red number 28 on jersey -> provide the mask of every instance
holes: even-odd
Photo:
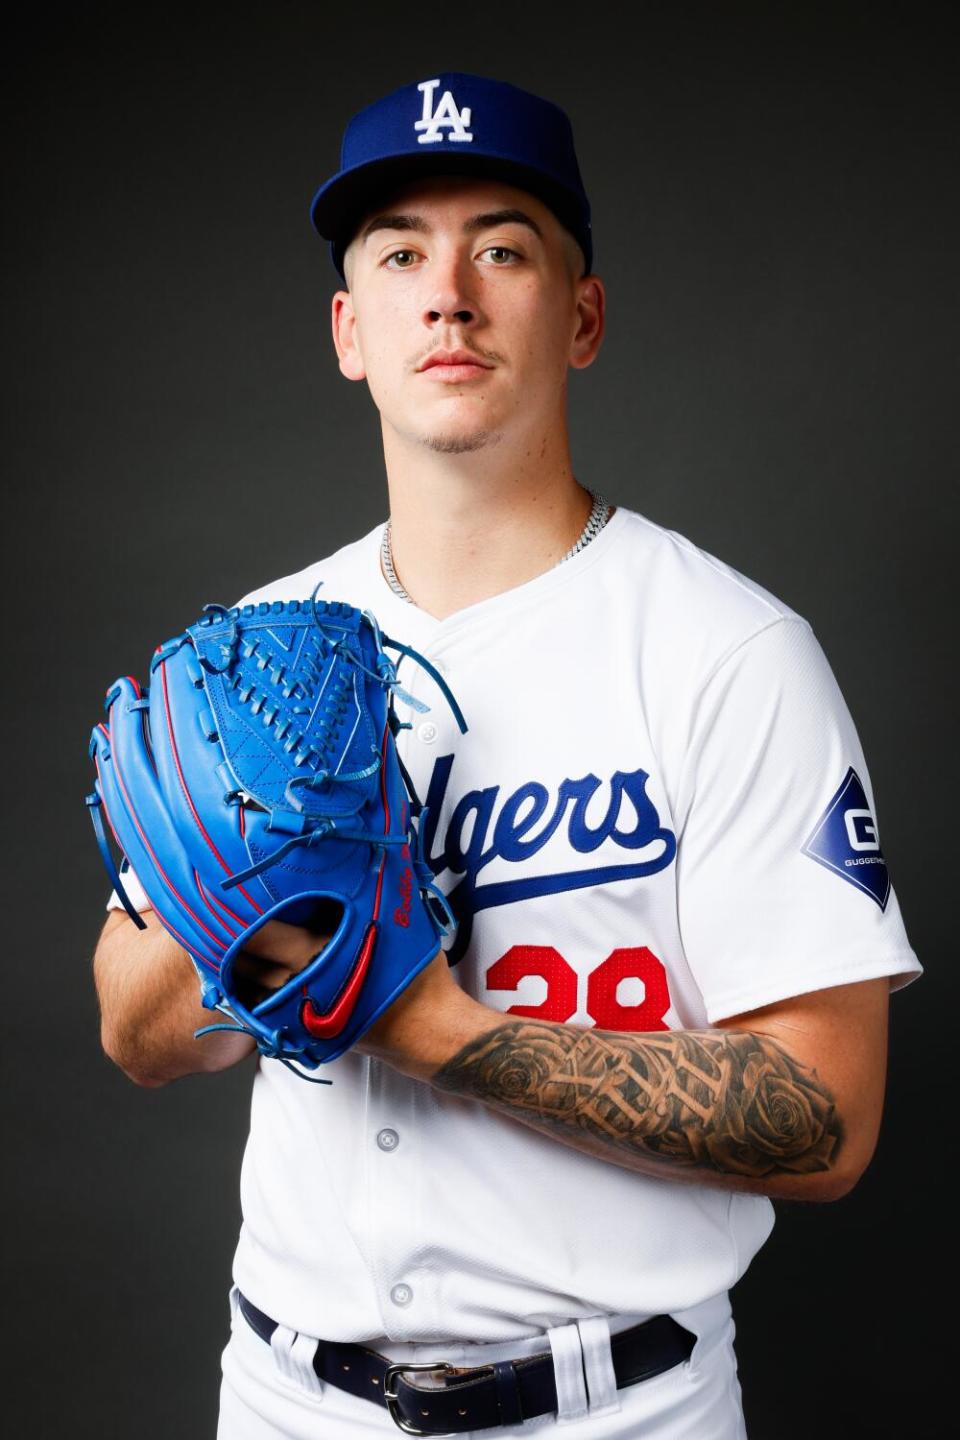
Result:
[[[648,947],[622,947],[612,951],[587,977],[586,1009],[600,1029],[631,1031],[668,1030],[664,1017],[671,1004],[664,966]],[[515,990],[526,976],[538,976],[547,983],[547,997],[538,1005],[512,1004],[505,1013],[565,1023],[578,1009],[578,975],[556,947],[539,945],[514,945],[488,969],[486,979],[487,989],[493,991]],[[620,982],[631,979],[643,981],[644,997],[639,1004],[624,1004],[617,998]]]

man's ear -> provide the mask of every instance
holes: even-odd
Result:
[[[349,379],[356,381],[365,380],[365,369],[357,342],[356,329],[356,317],[349,291],[339,290],[333,296],[331,317],[333,341],[337,353],[340,371]]]
[[[572,338],[569,363],[573,369],[584,369],[593,362],[601,346],[605,330],[605,290],[602,281],[596,275],[587,275],[577,282],[576,327]]]

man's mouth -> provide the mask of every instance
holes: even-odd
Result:
[[[494,367],[473,352],[466,350],[446,350],[438,349],[430,353],[419,368],[419,373],[431,372],[434,378],[449,380],[461,380],[473,378]]]

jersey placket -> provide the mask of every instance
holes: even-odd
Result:
[[[416,1083],[374,1059],[370,1063],[368,1101],[363,1143],[366,1152],[368,1235],[367,1252],[372,1262],[373,1278],[386,1337],[397,1340],[414,1339],[437,1326],[436,1282],[422,1253],[423,1238],[432,1232],[427,1203],[429,1158],[428,1112]]]
[[[399,1341],[414,1339],[437,1329],[439,1320],[436,1277],[424,1252],[423,1238],[432,1232],[428,1207],[430,1154],[429,1123],[432,1106],[422,1087],[378,1060],[370,1060],[363,1128],[366,1180],[365,1245],[386,1338]],[[429,773],[443,721],[435,703],[436,688],[428,681],[430,711],[422,713],[397,699],[398,717],[412,728],[399,731],[398,751],[419,789],[419,776]],[[419,668],[403,665],[400,684],[416,700],[426,687]]]

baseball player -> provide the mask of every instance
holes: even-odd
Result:
[[[604,288],[593,271],[590,214],[567,118],[555,105],[503,83],[454,72],[423,78],[370,105],[347,125],[340,171],[318,191],[311,214],[343,281],[332,302],[333,338],[343,376],[368,384],[382,427],[390,521],[307,570],[251,592],[254,601],[327,595],[373,611],[385,629],[427,656],[470,720],[462,736],[428,669],[400,666],[408,694],[428,711],[400,702],[399,753],[425,806],[424,853],[459,922],[455,936],[350,1051],[324,1068],[332,1087],[310,1086],[270,1058],[256,1068],[221,1399],[220,1440],[457,1433],[510,1437],[563,1429],[572,1440],[733,1440],[744,1435],[729,1292],[772,1230],[774,1198],[826,1201],[849,1193],[873,1155],[883,1102],[888,995],[920,974],[887,873],[865,759],[839,689],[807,623],[782,602],[686,540],[603,498],[617,477],[573,476],[566,420],[567,373],[591,365],[604,337]],[[111,913],[95,957],[106,1051],[139,1084],[236,1064],[253,1048],[245,1034],[193,1034],[205,1021],[192,966],[139,898],[147,929]],[[266,991],[286,981],[316,951],[314,936],[274,922],[245,957],[251,985]]]

